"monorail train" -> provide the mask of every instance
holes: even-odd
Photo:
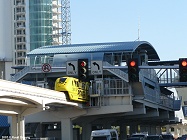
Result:
[[[87,102],[89,101],[89,91],[90,83],[88,82],[82,82],[75,78],[71,77],[59,77],[61,78],[57,78],[55,82],[55,88],[53,88],[57,91],[63,92],[67,95],[66,96],[67,99],[72,101]]]

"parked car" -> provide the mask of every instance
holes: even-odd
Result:
[[[131,138],[127,138],[127,140],[144,140],[144,138],[142,137],[129,137]]]
[[[187,140],[187,135],[182,135],[180,139],[181,140]]]
[[[116,130],[114,129],[104,129],[102,130],[95,130],[91,132],[91,135],[90,140],[118,140],[118,135]]]
[[[163,140],[163,137],[160,135],[148,135],[147,138],[147,140]]]
[[[162,136],[163,140],[174,140],[174,138],[172,134],[162,134]]]
[[[132,138],[136,137],[141,138],[143,138],[143,140],[146,140],[147,136],[147,134],[143,133],[134,133],[136,134],[132,134],[131,137]]]

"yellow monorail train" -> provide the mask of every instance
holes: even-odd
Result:
[[[88,102],[89,100],[89,91],[90,83],[88,82],[82,82],[75,78],[71,77],[59,77],[61,78],[57,78],[55,82],[55,88],[53,88],[57,91],[64,92],[66,95],[67,99],[74,101],[84,102]]]

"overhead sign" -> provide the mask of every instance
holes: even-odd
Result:
[[[77,61],[67,61],[66,64],[66,75],[77,75],[78,73],[77,65]]]
[[[51,65],[47,63],[46,63],[42,65],[42,70],[43,72],[47,72],[51,71]]]
[[[102,61],[91,61],[91,75],[102,75],[103,73],[103,66]]]

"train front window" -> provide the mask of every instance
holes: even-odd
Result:
[[[65,82],[66,78],[60,78],[59,81],[61,83]]]

